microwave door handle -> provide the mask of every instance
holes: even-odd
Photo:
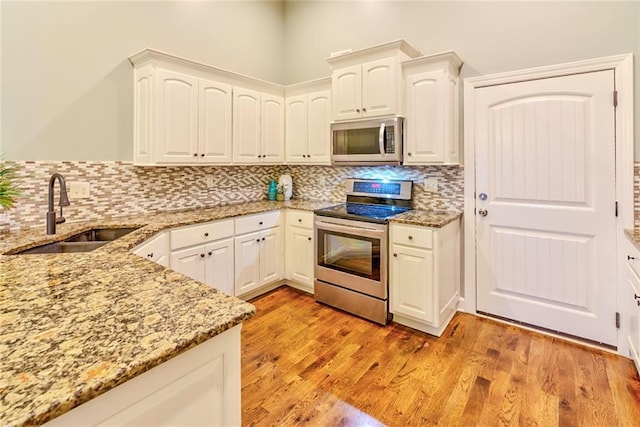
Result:
[[[379,145],[380,153],[381,155],[385,155],[385,139],[386,133],[385,129],[386,127],[385,123],[381,123],[379,131]]]

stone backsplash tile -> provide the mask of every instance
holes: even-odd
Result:
[[[640,229],[640,162],[635,162],[634,165],[634,229]]]
[[[262,200],[266,199],[266,190],[270,179],[278,180],[281,174],[289,173],[293,180],[293,198],[341,202],[345,199],[344,179],[349,177],[378,178],[382,177],[414,180],[414,206],[421,209],[462,211],[463,205],[463,168],[459,166],[429,166],[411,167],[405,166],[357,167],[305,166],[204,166],[140,167],[127,162],[94,162],[84,161],[43,162],[26,161],[22,162],[7,162],[16,166],[23,195],[13,210],[0,214],[0,232],[35,226],[44,226],[47,203],[48,181],[52,173],[57,172],[63,175],[70,186],[75,182],[89,182],[91,198],[71,200],[71,206],[64,208],[64,215],[68,221],[75,222],[145,213],[156,213],[162,211],[174,211]],[[422,183],[425,177],[438,178],[439,190],[436,194],[423,191]],[[213,188],[207,189],[205,177],[211,174],[214,182]],[[56,183],[55,188],[55,202],[57,207],[58,187]]]

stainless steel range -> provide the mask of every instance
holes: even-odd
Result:
[[[315,211],[314,227],[316,242],[315,255],[316,259],[314,288],[316,301],[321,302],[384,325],[388,319],[388,218],[411,209],[412,181],[394,180],[346,179],[347,203]]]

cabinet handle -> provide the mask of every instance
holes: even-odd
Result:
[[[637,306],[639,306],[640,308],[640,301],[635,301],[637,302]]]
[[[413,236],[409,235],[408,238],[409,240],[413,240]]]
[[[307,154],[307,158],[311,158],[311,155],[309,154]]]
[[[212,256],[212,251],[209,251],[208,254],[210,256]]]
[[[299,217],[298,222],[301,223],[302,221],[301,217],[300,219]]]
[[[203,157],[206,155],[203,153],[199,156]]]
[[[310,241],[313,239],[310,237],[308,237],[308,240]]]
[[[636,300],[640,299],[640,295],[638,295],[634,293],[634,299]]]
[[[196,156],[199,154],[195,153],[193,155],[194,157],[198,157]]]
[[[265,237],[264,237],[260,240],[265,241]]]
[[[209,235],[208,231],[207,233],[206,231],[204,234],[205,237],[208,237]]]
[[[301,156],[304,158],[306,158],[306,155],[304,154]]]
[[[200,258],[204,258],[205,256],[205,254],[203,253],[199,255],[202,257]]]
[[[147,255],[148,258],[153,258],[153,252],[148,254]]]
[[[366,108],[364,106],[362,109],[363,112],[366,112]]]
[[[396,253],[394,253],[393,256],[396,257],[399,255]]]
[[[628,256],[627,254],[627,259],[630,260],[634,260],[637,258],[629,255]]]
[[[259,238],[255,240],[257,241],[255,242],[258,242],[259,244],[260,240]]]
[[[410,156],[412,155],[411,152],[408,152],[407,155]]]
[[[357,108],[356,111],[358,114],[360,111],[360,109]]]
[[[261,221],[260,220],[259,225],[263,225],[263,222]]]

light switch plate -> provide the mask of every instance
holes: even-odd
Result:
[[[425,191],[433,192],[437,192],[438,190],[438,180],[435,178],[425,178],[424,181],[424,187]]]
[[[207,189],[212,189],[214,186],[214,176],[209,174],[205,175],[205,184]]]
[[[67,184],[68,196],[70,200],[77,199],[90,198],[90,182],[69,182]]]

